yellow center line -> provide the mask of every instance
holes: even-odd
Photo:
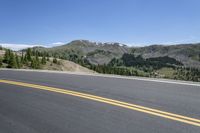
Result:
[[[130,103],[120,101],[107,98],[102,97],[89,94],[79,92],[63,89],[52,87],[27,83],[13,81],[5,80],[0,80],[0,83],[4,83],[21,86],[34,88],[36,89],[45,90],[53,92],[65,94],[70,95],[87,99],[104,103],[129,109],[145,113],[161,117],[181,122],[200,127],[200,119],[197,119],[185,116],[172,113],[155,109],[138,105]]]

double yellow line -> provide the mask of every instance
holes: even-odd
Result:
[[[26,87],[29,87],[37,89],[49,91],[58,93],[65,94],[69,95],[83,98],[87,99],[104,103],[129,109],[145,113],[161,117],[173,120],[196,126],[199,126],[200,128],[200,120],[198,119],[192,118],[185,116],[172,113],[159,110],[142,106],[125,102],[120,101],[107,98],[102,97],[89,94],[77,92],[53,87],[51,87],[40,85],[33,84],[20,82],[5,80],[0,80],[0,83],[3,83],[15,85]]]

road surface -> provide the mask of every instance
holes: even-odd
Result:
[[[131,79],[83,75],[78,75],[62,73],[33,72],[29,71],[22,71],[0,70],[0,133],[134,133],[200,133],[200,88],[199,84],[188,83],[158,82],[149,80]],[[132,105],[124,105],[124,102],[130,104]]]

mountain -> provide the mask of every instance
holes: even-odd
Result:
[[[97,64],[104,65],[102,64],[107,64],[114,58],[120,58],[126,53],[131,53],[137,56],[140,55],[144,58],[162,57],[166,57],[167,56],[175,59],[180,62],[184,64],[185,65],[183,66],[200,68],[200,43],[192,44],[188,44],[166,45],[154,45],[142,47],[129,47],[124,44],[116,43],[109,43],[93,42],[86,40],[76,40],[61,46],[51,47],[53,48],[36,47],[32,48],[34,49],[41,52],[46,52],[51,55],[59,57],[64,59],[79,58],[83,58],[87,59],[90,63],[97,65]]]
[[[200,43],[195,43],[197,44],[185,44],[171,45],[167,46],[159,45],[153,45],[145,47],[137,48],[132,48],[131,52],[132,51],[135,55],[141,55],[145,58],[160,57],[168,56],[177,60],[181,62],[186,66],[189,67],[193,67],[200,68]]]

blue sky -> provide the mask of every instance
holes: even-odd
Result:
[[[17,44],[30,44],[57,45],[77,39],[85,39],[93,41],[112,42],[119,42],[131,45],[145,45],[163,43],[177,43],[200,42],[200,0],[0,0],[0,43]]]

